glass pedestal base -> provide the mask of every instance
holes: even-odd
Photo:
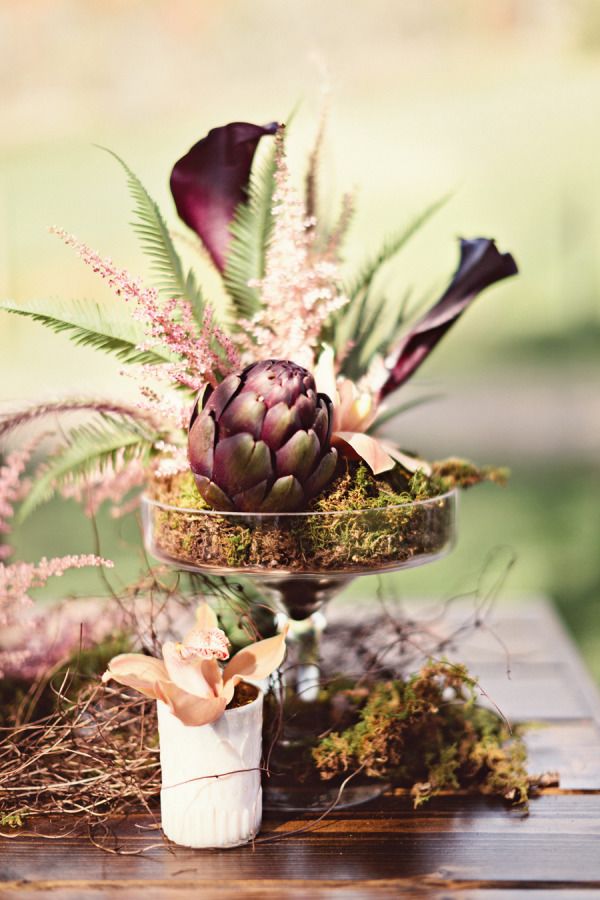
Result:
[[[321,697],[308,700],[297,692],[297,684],[289,687],[278,700],[274,695],[267,696],[265,708],[267,727],[263,740],[263,750],[268,771],[263,779],[263,808],[269,812],[304,811],[319,813],[334,809],[345,809],[361,805],[377,798],[390,787],[385,779],[367,778],[361,769],[339,774],[329,780],[321,779],[312,758],[312,753],[319,737],[331,729],[334,721],[330,704]],[[273,723],[275,731],[270,730],[269,723]]]
[[[390,787],[385,781],[358,784],[348,783],[341,792],[339,786],[330,786],[325,782],[318,786],[312,785],[285,784],[279,783],[277,776],[273,776],[263,787],[263,810],[271,812],[299,811],[320,813],[331,809],[342,810],[362,805],[376,799]]]

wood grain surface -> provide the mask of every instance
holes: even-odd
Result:
[[[308,831],[296,832],[312,822],[309,814],[266,814],[261,833],[255,844],[226,851],[195,851],[173,846],[164,840],[156,819],[139,815],[114,824],[113,850],[125,846],[131,855],[103,852],[92,845],[87,836],[73,833],[73,821],[57,820],[43,823],[51,839],[20,832],[0,840],[0,898],[75,900],[146,897],[150,900],[187,897],[246,898],[377,898],[407,896],[493,898],[600,897],[600,700],[572,645],[548,605],[538,602],[523,609],[497,613],[493,637],[483,632],[474,636],[462,653],[485,685],[486,692],[515,720],[535,720],[528,734],[531,771],[560,770],[561,787],[547,789],[531,803],[529,815],[510,809],[498,801],[456,793],[438,797],[415,813],[405,791],[393,791],[368,806],[335,812]],[[505,645],[511,649],[510,674],[507,678]]]

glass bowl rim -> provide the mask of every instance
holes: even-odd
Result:
[[[442,500],[452,500],[458,502],[459,490],[457,486],[437,496],[382,507],[367,507],[349,510],[302,510],[294,512],[245,512],[236,510],[226,511],[211,509],[198,509],[174,506],[151,498],[146,492],[141,493],[141,503],[166,511],[199,516],[204,515],[262,519],[274,519],[284,517],[342,516],[355,515],[367,513],[384,513],[409,508],[433,505]]]

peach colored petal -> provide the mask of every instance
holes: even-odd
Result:
[[[209,659],[198,657],[183,660],[176,644],[172,642],[168,642],[163,645],[163,656],[169,679],[182,690],[197,697],[210,698],[220,695],[222,691],[222,678],[220,669],[215,659]]]
[[[229,691],[227,684],[236,676],[240,676],[239,680],[246,677],[258,680],[268,677],[281,663],[285,654],[285,639],[288,629],[287,625],[282,632],[275,636],[252,644],[238,652],[225,667],[223,674],[224,686],[223,690]]]
[[[427,476],[431,475],[432,469],[430,464],[426,461],[418,457],[407,454],[398,449],[393,443],[385,440],[380,440],[379,442],[389,455],[398,462],[408,471],[413,473],[421,469]]]
[[[186,725],[197,726],[210,723],[219,718],[225,710],[227,702],[224,697],[212,697],[208,698],[195,696],[182,690],[171,682],[167,682],[160,685],[161,691],[160,699],[168,706],[172,713]]]
[[[164,663],[160,660],[142,654],[129,653],[116,656],[110,662],[106,671],[101,678],[103,682],[113,679],[123,685],[133,688],[154,699],[160,698],[159,683],[168,681],[168,675]]]
[[[338,431],[332,437],[332,442],[335,446],[339,442],[350,447],[355,454],[367,463],[375,475],[391,470],[395,464],[394,460],[380,441],[367,434],[348,431]]]
[[[365,432],[375,419],[377,412],[377,407],[373,396],[368,392],[359,390],[357,386],[352,380],[343,378],[338,380],[337,389],[338,414],[336,418],[334,430],[339,431],[348,431]]]
[[[318,391],[327,394],[336,406],[336,393],[337,395],[335,364],[334,359],[334,349],[329,345],[324,345],[323,349],[316,365],[313,369],[313,374]]]
[[[196,628],[205,631],[215,628],[218,628],[218,622],[217,617],[213,610],[207,602],[203,601],[196,609]]]
[[[202,676],[205,680],[214,696],[221,696],[223,688],[223,677],[222,670],[215,658],[208,660],[202,660],[201,671]]]
[[[229,680],[224,682],[223,691],[222,695],[227,705],[231,702],[235,691],[235,688],[239,682],[243,680],[243,676],[241,674],[237,674],[232,676]]]

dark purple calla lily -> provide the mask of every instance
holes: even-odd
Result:
[[[491,239],[476,238],[460,240],[460,262],[450,284],[442,296],[405,337],[394,350],[395,361],[379,395],[381,400],[402,385],[417,369],[448,330],[481,291],[494,283],[517,273],[519,269],[510,253],[500,253]]]
[[[175,165],[171,174],[170,185],[178,213],[185,223],[199,235],[219,271],[223,272],[230,238],[229,228],[237,206],[246,199],[246,191],[254,155],[260,139],[266,135],[274,135],[279,127],[277,123],[260,126],[248,123],[238,122],[210,130],[209,134],[193,146]]]

